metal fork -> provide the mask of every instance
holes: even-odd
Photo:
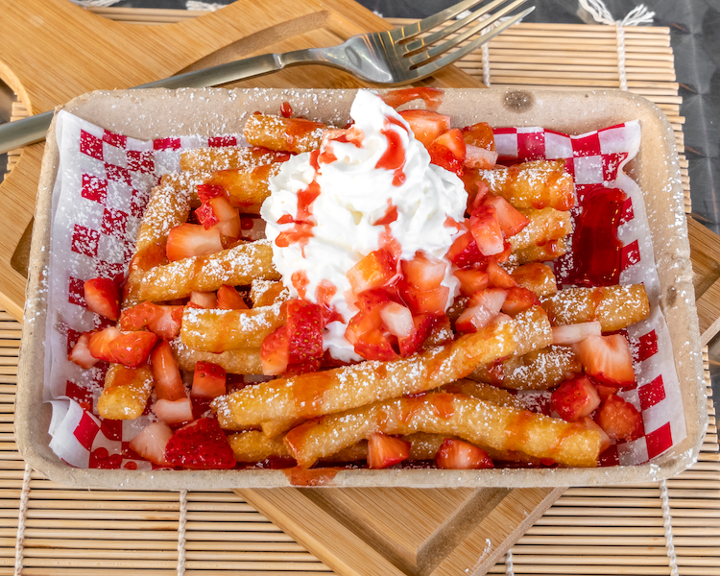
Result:
[[[465,0],[416,23],[388,31],[356,35],[336,47],[307,49],[281,54],[265,54],[167,78],[141,85],[134,88],[170,88],[214,86],[275,72],[286,67],[309,64],[320,64],[342,69],[368,82],[387,85],[398,85],[417,81],[429,76],[477,48],[530,13],[535,7],[501,20],[527,0]],[[53,112],[49,111],[21,120],[0,125],[0,153],[43,140],[52,120]],[[486,4],[466,16],[436,31],[432,30],[480,4]],[[459,45],[472,38],[466,45]]]

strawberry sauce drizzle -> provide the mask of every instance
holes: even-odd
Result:
[[[406,158],[405,151],[400,135],[396,131],[391,129],[389,124],[393,124],[407,131],[404,125],[398,120],[392,117],[386,116],[387,123],[380,133],[387,138],[388,147],[384,154],[377,162],[376,167],[388,170],[394,171],[393,186],[400,186],[405,182],[406,176],[403,170]]]

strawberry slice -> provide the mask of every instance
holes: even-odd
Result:
[[[351,285],[353,293],[357,294],[366,290],[382,287],[390,283],[396,275],[397,269],[396,261],[388,250],[380,249],[370,253],[362,259],[347,272],[347,277]]]
[[[431,87],[409,87],[389,91],[381,97],[386,104],[392,108],[396,108],[413,100],[422,99],[427,107],[432,110],[436,109],[442,102],[443,90]]]
[[[221,239],[220,230],[216,227],[205,230],[202,225],[189,224],[185,223],[177,226],[170,230],[167,240],[166,251],[167,256],[170,261],[175,261],[186,258],[212,254],[222,251],[223,247]]]
[[[447,258],[460,269],[468,269],[481,267],[486,262],[486,258],[482,255],[472,234],[468,232],[456,238],[447,253]]]
[[[107,278],[101,278],[100,277],[87,280],[84,284],[84,298],[89,310],[109,319],[114,321],[118,319],[120,306],[119,302],[120,298],[119,290],[116,284]]]
[[[451,121],[449,116],[426,110],[404,110],[399,113],[409,124],[416,139],[420,141],[427,149],[433,141],[443,133],[450,129]]]
[[[565,421],[574,421],[589,415],[596,410],[601,403],[600,398],[594,386],[587,377],[583,376],[562,382],[551,396],[551,406]]]
[[[171,347],[167,341],[162,340],[151,353],[151,359],[152,371],[155,382],[155,389],[158,399],[165,399],[171,401],[186,398],[187,394],[181,376],[178,365],[173,355]]]
[[[220,366],[211,362],[197,361],[195,368],[191,392],[191,396],[205,398],[214,398],[227,394],[226,384],[227,376],[225,370]]]
[[[154,422],[145,428],[130,441],[129,447],[141,457],[159,466],[169,466],[165,458],[165,450],[168,442],[172,435],[172,430],[164,422]]]
[[[461,129],[464,140],[466,144],[482,148],[489,151],[494,151],[496,150],[493,131],[491,127],[488,123],[482,122]]]
[[[401,268],[407,282],[419,291],[428,291],[439,287],[445,276],[447,264],[441,260],[433,256],[422,251],[418,251],[413,259],[408,261],[401,261]]]
[[[479,290],[486,288],[489,284],[489,275],[485,272],[480,270],[473,269],[469,270],[457,270],[453,272],[460,282],[460,293],[465,296],[470,296]]]
[[[417,290],[412,286],[403,283],[401,287],[402,296],[413,314],[432,314],[439,315],[444,313],[447,305],[449,294],[449,288],[446,286],[440,286],[432,290],[422,291]]]
[[[248,309],[248,306],[242,297],[233,286],[223,285],[217,292],[217,307],[221,309]]]
[[[464,176],[464,168],[463,164],[466,154],[466,146],[458,129],[453,129],[446,132],[434,140],[427,149],[430,156],[430,162],[447,170],[454,173],[459,177]]]
[[[188,305],[199,308],[207,309],[211,309],[217,307],[217,296],[215,292],[191,292],[190,300]]]
[[[285,325],[280,327],[266,337],[263,341],[261,347],[261,359],[263,375],[278,375],[284,373],[288,366],[289,344],[287,326]]]
[[[489,277],[489,286],[498,288],[509,289],[517,286],[517,283],[514,278],[496,263],[491,261],[488,264],[486,271]]]
[[[568,345],[580,342],[589,336],[601,336],[602,330],[600,322],[590,322],[561,326],[556,326],[552,327],[553,337],[553,344],[558,345]]]
[[[193,414],[192,403],[190,399],[186,397],[175,400],[158,399],[153,406],[155,413],[160,420],[171,426],[175,426],[189,422],[194,419]]]
[[[149,301],[146,301],[122,311],[120,318],[120,329],[124,331],[133,331],[142,329],[155,319],[158,313],[159,306]]]
[[[130,368],[136,368],[146,361],[157,341],[157,335],[151,332],[143,331],[137,331],[133,332],[123,333],[109,343],[109,349],[116,362]]]
[[[299,375],[319,371],[323,359],[315,358],[300,364],[289,364],[283,376],[287,378]]]
[[[462,332],[476,332],[486,326],[499,314],[506,299],[507,295],[507,291],[497,288],[491,288],[478,291],[471,297],[467,307],[460,316],[456,322],[456,330]]]
[[[482,205],[492,207],[501,229],[505,238],[508,238],[518,233],[530,223],[529,219],[515,208],[502,197],[487,194]]]
[[[436,317],[425,315],[418,315],[413,318],[413,328],[409,335],[404,337],[398,337],[398,343],[401,357],[406,357],[419,351],[424,342],[427,340],[438,321]],[[443,316],[444,319],[447,320],[447,316]]]
[[[604,430],[611,439],[618,440],[631,441],[641,437],[644,433],[644,429],[642,416],[638,410],[634,406],[618,396],[614,394],[606,399],[595,418],[596,423]]]
[[[466,166],[477,169],[493,169],[496,163],[498,156],[497,152],[487,150],[481,147],[475,146],[470,144],[466,144],[466,157],[464,161]]]
[[[91,355],[88,345],[90,341],[91,333],[87,332],[81,335],[68,356],[68,359],[85,369],[88,369],[94,366],[99,360]]]
[[[93,357],[99,360],[103,360],[109,362],[115,362],[117,361],[110,347],[110,343],[121,336],[121,332],[113,326],[109,326],[103,330],[91,333],[88,343],[88,350]]]
[[[410,443],[396,437],[389,436],[379,433],[373,433],[368,440],[368,452],[367,459],[368,467],[372,469],[380,469],[395,465],[405,460],[409,457],[410,447]]]
[[[390,333],[399,338],[405,338],[409,337],[415,327],[412,313],[407,307],[395,302],[389,302],[378,311],[384,325]]]
[[[600,453],[604,452],[608,448],[610,447],[611,443],[610,437],[607,434],[589,415],[585,417],[577,420],[577,423],[581,425],[590,430],[596,431],[601,435]]]
[[[450,129],[442,134],[433,141],[433,143],[444,147],[450,150],[455,158],[456,158],[461,162],[465,160],[466,154],[466,146],[461,131],[458,129]]]
[[[213,184],[200,184],[196,186],[196,190],[199,198],[202,204],[206,204],[213,198],[224,196],[226,195],[226,191],[221,185]]]
[[[521,287],[510,287],[507,296],[502,308],[502,312],[512,317],[521,312],[533,306],[541,304],[536,295],[528,289]]]
[[[211,418],[201,418],[177,430],[168,441],[165,452],[165,457],[169,464],[192,469],[230,469],[234,467],[236,462],[233,452],[224,433],[215,419]]]
[[[461,440],[446,438],[443,442],[436,455],[436,463],[438,468],[447,469],[480,469],[493,468],[494,464],[488,455],[486,451],[476,446]]]
[[[393,348],[390,342],[379,329],[372,329],[358,336],[353,345],[356,353],[368,360],[377,360],[388,361],[397,359],[398,355]]]
[[[477,244],[479,251],[485,256],[490,256],[501,253],[504,249],[503,233],[493,209],[483,206],[477,213],[468,220],[468,227]]]
[[[182,318],[184,310],[184,306],[178,305],[158,305],[156,317],[148,323],[147,328],[161,339],[171,340],[177,337],[181,328]]]
[[[628,342],[621,333],[608,336],[589,336],[577,344],[577,352],[586,373],[609,385],[622,388],[629,387],[635,383],[635,375],[632,364],[632,357]]]
[[[315,358],[321,358],[323,354],[322,320],[323,316],[320,306],[302,299],[295,299],[287,301],[288,364],[300,364]]]

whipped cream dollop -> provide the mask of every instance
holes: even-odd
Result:
[[[349,112],[354,124],[350,132],[339,140],[325,138],[319,151],[292,156],[270,182],[271,195],[263,204],[261,214],[266,223],[266,234],[272,245],[274,263],[292,297],[333,306],[342,319],[329,323],[324,330],[324,346],[334,358],[345,361],[362,359],[344,337],[347,322],[359,311],[353,304],[347,272],[369,253],[392,243],[402,260],[411,260],[419,250],[448,262],[443,285],[449,288],[448,307],[457,294],[459,284],[445,255],[459,232],[454,223],[463,221],[467,198],[463,183],[455,174],[430,163],[430,157],[424,146],[415,139],[407,122],[378,96],[367,90],[359,90]],[[390,220],[393,208],[397,211],[397,218],[388,224],[375,223]]]

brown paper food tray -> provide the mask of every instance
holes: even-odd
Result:
[[[656,481],[676,474],[695,462],[707,423],[698,323],[693,291],[689,244],[683,211],[683,194],[673,131],[666,117],[655,105],[638,96],[613,90],[588,92],[510,91],[503,89],[447,89],[440,111],[452,115],[454,125],[467,125],[483,120],[495,126],[541,126],[574,135],[638,118],[642,125],[642,140],[639,153],[628,169],[643,191],[654,240],[655,256],[661,285],[663,310],[669,329],[683,400],[687,437],[674,448],[645,465],[592,469],[500,469],[479,471],[411,469],[373,470],[341,470],[323,485],[338,487],[542,487]],[[47,269],[52,191],[59,161],[53,123],[46,148],[37,200],[20,359],[16,408],[16,435],[20,453],[33,468],[66,485],[123,489],[176,489],[285,487],[292,485],[291,476],[282,470],[183,471],[162,470],[144,471],[76,469],[64,463],[49,448],[50,405],[42,401],[46,308],[44,275]],[[345,123],[354,91],[252,90],[171,90],[96,92],[76,98],[61,108],[114,132],[145,140],[190,134],[206,135],[241,132],[245,116],[257,110],[274,114],[285,99],[299,115],[330,123]]]

